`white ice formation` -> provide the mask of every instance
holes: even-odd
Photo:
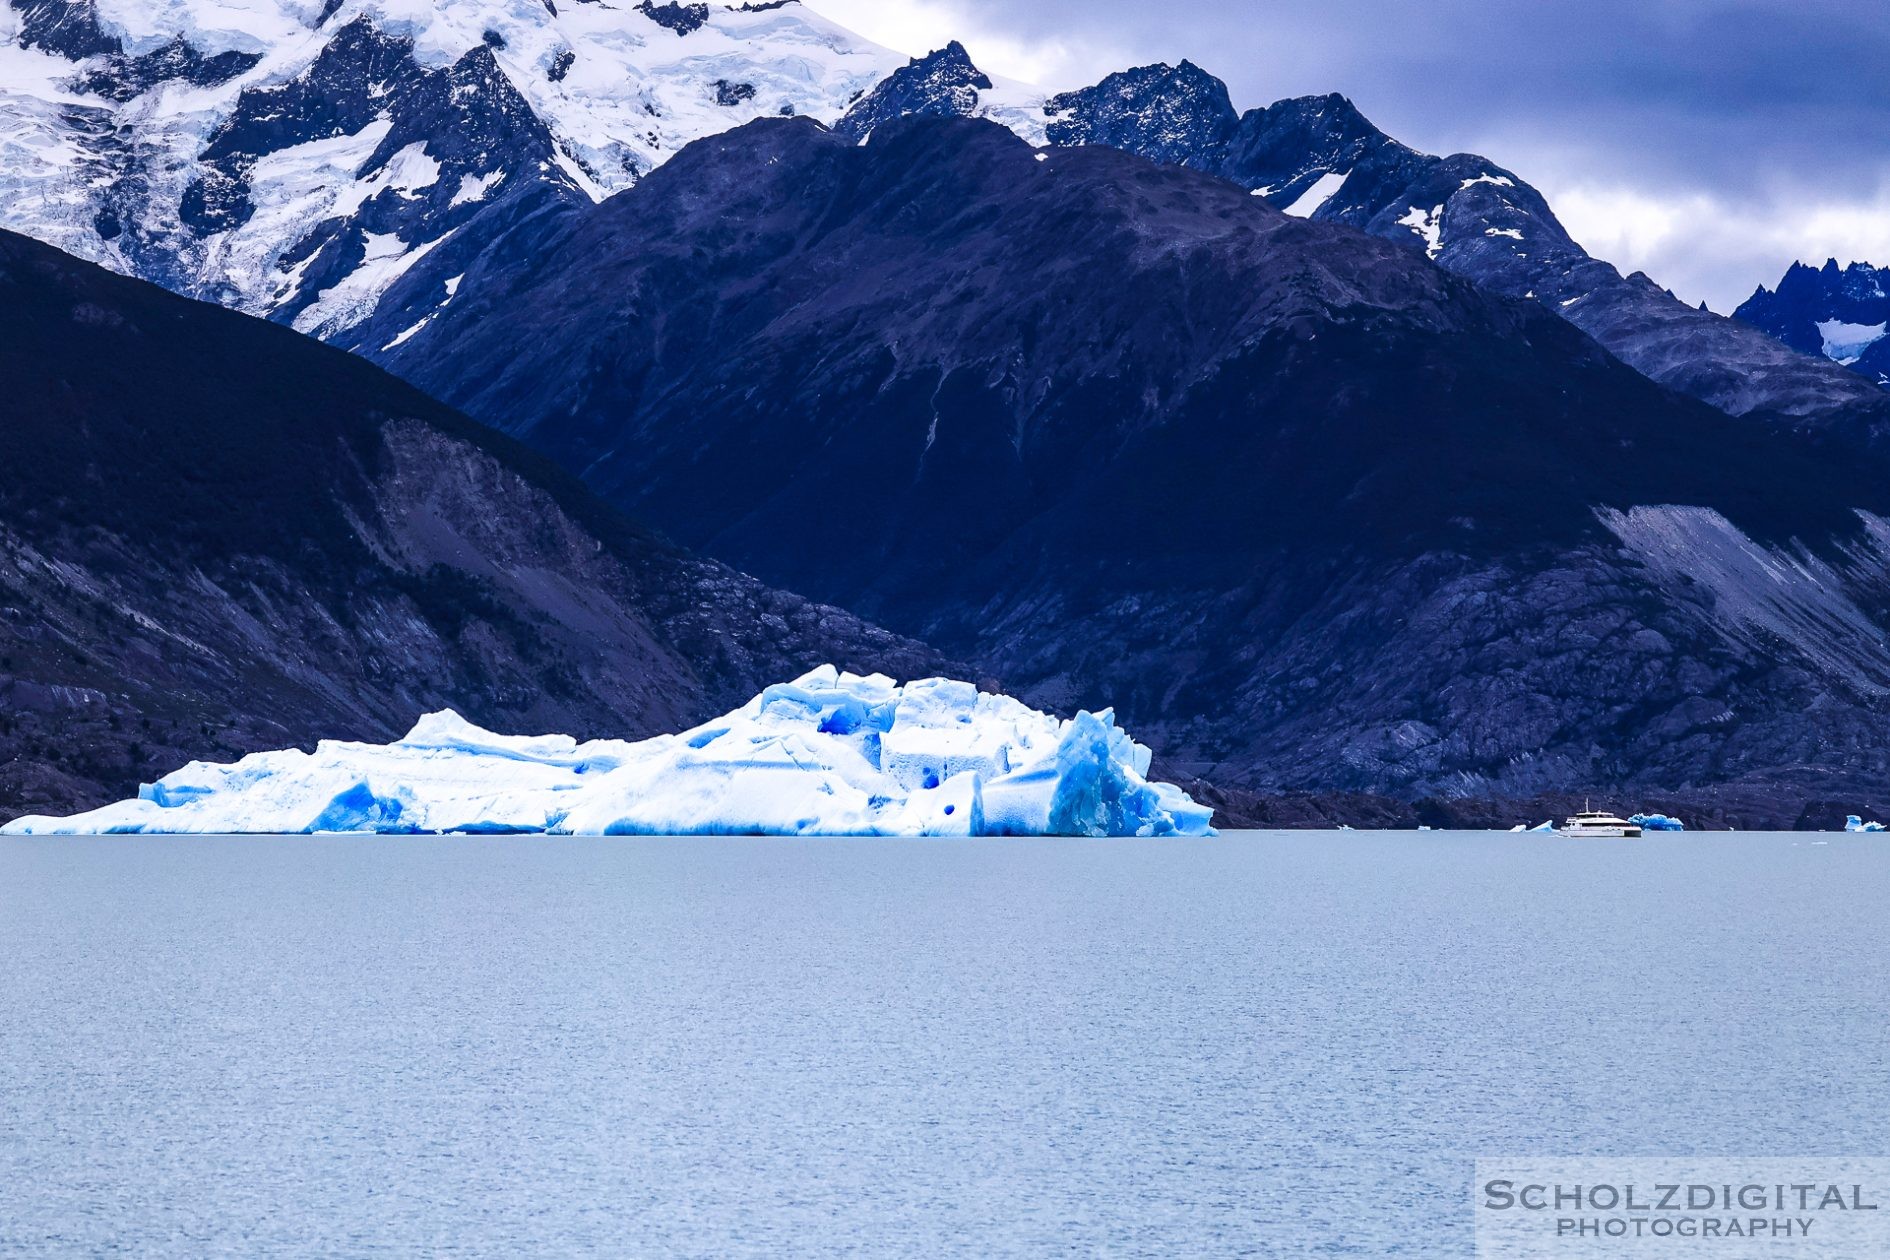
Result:
[[[1173,785],[1147,782],[1151,753],[1115,725],[1111,711],[1060,720],[1006,696],[980,693],[972,684],[933,678],[900,686],[882,675],[859,677],[824,666],[793,682],[771,686],[744,708],[691,730],[636,742],[496,735],[445,711],[424,717],[405,738],[387,745],[324,741],[311,754],[294,749],[253,754],[229,766],[195,762],[142,788],[138,797],[70,818],[25,817],[2,829],[9,834],[202,833],[216,834],[424,833],[1104,836],[1211,835],[1211,812]]]

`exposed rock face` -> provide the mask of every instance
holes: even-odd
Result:
[[[994,83],[973,65],[964,47],[955,41],[944,48],[895,71],[852,106],[835,126],[836,132],[856,141],[865,141],[875,128],[890,120],[908,116],[942,116],[973,117],[977,112],[982,92],[992,90]]]
[[[636,8],[651,20],[681,36],[687,36],[699,30],[707,23],[710,11],[708,4],[698,3],[689,4],[670,2],[659,5],[646,0]]]
[[[42,49],[71,60],[122,54],[123,48],[120,40],[104,29],[94,0],[12,0],[12,7],[19,15],[18,43],[24,48]]]
[[[161,84],[177,82],[199,87],[218,86],[254,68],[262,60],[259,53],[230,50],[208,57],[179,37],[157,49],[137,56],[111,55],[104,63],[85,73],[75,84],[80,91],[122,103],[137,98]]]
[[[1737,318],[1765,332],[1803,354],[1824,356],[1851,369],[1880,386],[1890,386],[1890,271],[1861,262],[1841,269],[1832,258],[1821,269],[1794,262],[1775,291],[1760,287],[1735,313]]]
[[[1098,147],[1038,153],[991,125],[952,118],[883,123],[863,148],[809,124],[760,123],[698,146],[630,193],[589,212],[523,223],[537,266],[474,265],[441,319],[386,356],[396,370],[540,446],[614,500],[764,579],[838,603],[968,658],[1041,707],[1114,703],[1178,773],[1260,788],[1452,796],[1528,795],[1578,784],[1775,784],[1813,764],[1825,795],[1883,771],[1885,552],[1876,518],[1890,503],[1865,472],[1656,387],[1535,304],[1494,297],[1396,242],[1285,216],[1227,181]]]
[[[0,239],[0,639],[0,815],[95,806],[184,761],[334,737],[390,738],[430,709],[458,707],[499,728],[642,736],[702,720],[796,670],[835,659],[904,676],[952,670],[949,662],[844,613],[780,593],[626,524],[555,469],[356,359],[250,318],[183,300],[3,232]]]
[[[1044,107],[1048,117],[1047,140],[1056,145],[1102,144],[1140,154],[1155,161],[1211,169],[1223,164],[1240,123],[1224,83],[1185,60],[1179,67],[1149,66],[1114,74],[1096,87],[1051,97]]]

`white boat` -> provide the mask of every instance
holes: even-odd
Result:
[[[1578,813],[1566,820],[1555,832],[1561,836],[1580,838],[1641,838],[1643,828],[1634,822],[1586,807],[1583,812]]]

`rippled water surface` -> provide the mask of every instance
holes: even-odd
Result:
[[[1266,833],[1203,842],[355,839],[0,839],[0,1251],[10,1255],[1235,1255],[1469,1256],[1472,1161],[1507,1154],[1890,1154],[1890,838],[1703,835],[1617,843],[1497,836]]]

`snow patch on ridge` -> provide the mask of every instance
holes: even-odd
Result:
[[[1821,337],[1825,356],[1847,366],[1857,361],[1867,349],[1885,336],[1890,324],[1861,325],[1832,320],[1818,322],[1816,326]]]
[[[66,819],[22,818],[0,829],[8,834],[177,833],[445,833],[873,835],[1211,835],[1211,813],[1173,785],[1149,782],[1150,752],[1117,727],[1109,710],[1064,721],[962,682],[934,678],[900,686],[884,676],[855,676],[826,665],[790,683],[772,686],[740,710],[683,733],[636,742],[494,735],[447,711],[426,716],[401,740],[385,745],[323,741],[311,755],[294,749],[254,754],[228,766],[195,762],[141,789],[138,798]]]
[[[1444,206],[1440,204],[1427,212],[1416,206],[1410,207],[1406,214],[1398,220],[1399,224],[1408,227],[1423,240],[1427,255],[1434,260],[1442,250],[1441,235]]]
[[[365,233],[365,255],[362,264],[336,285],[323,290],[317,300],[298,314],[292,325],[298,331],[317,336],[336,329],[344,329],[364,320],[373,312],[381,296],[410,269],[451,235],[410,248],[397,235]]]
[[[1306,218],[1317,212],[1340,188],[1351,174],[1347,171],[1343,173],[1329,172],[1320,176],[1308,189],[1289,206],[1282,212],[1290,216]]]
[[[382,348],[383,352],[390,351],[404,344],[423,330],[432,322],[434,315],[429,314],[397,335]]]
[[[464,175],[449,205],[454,207],[484,200],[489,192],[504,179],[505,175],[503,171],[494,171],[481,175]]]

